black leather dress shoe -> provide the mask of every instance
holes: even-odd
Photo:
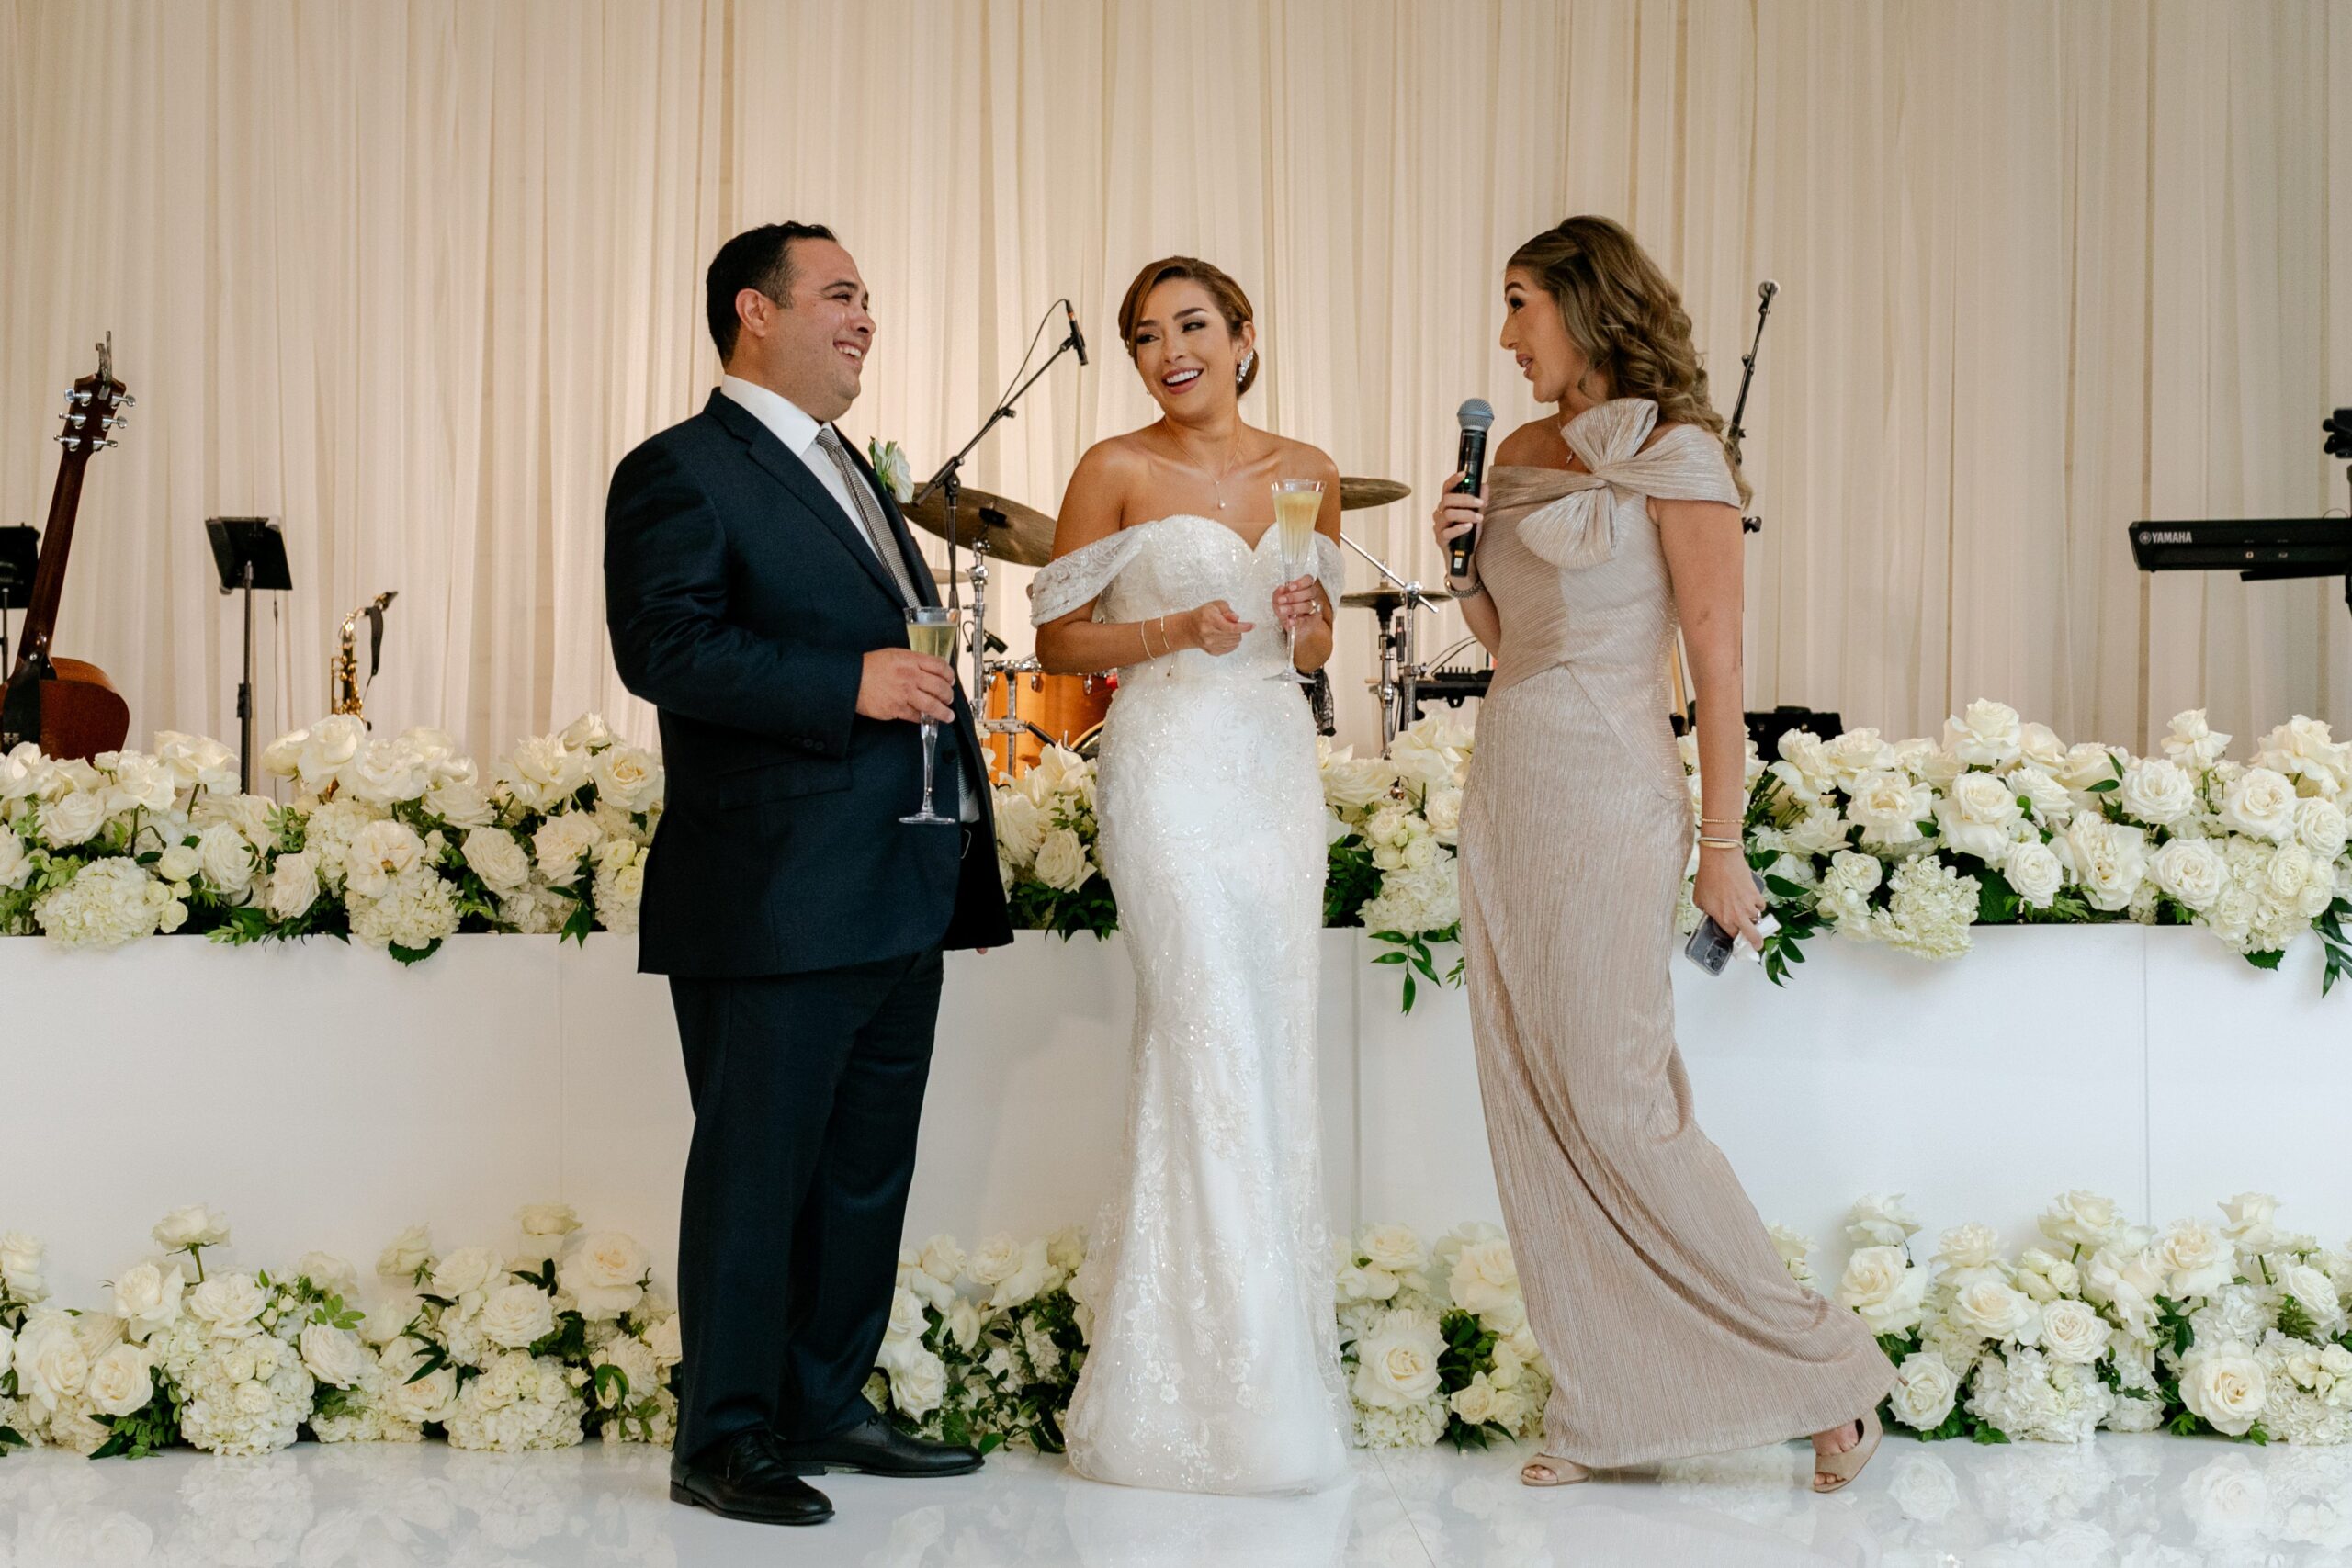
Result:
[[[673,1460],[671,1466],[671,1500],[705,1508],[728,1518],[780,1525],[815,1525],[830,1520],[834,1511],[827,1497],[800,1479],[803,1470],[785,1461],[772,1434],[755,1429],[721,1439],[691,1461]]]
[[[910,1478],[942,1477],[972,1473],[983,1468],[982,1455],[968,1446],[927,1441],[900,1433],[877,1411],[849,1429],[820,1440],[791,1442],[778,1440],[775,1450],[782,1461],[803,1474],[840,1471],[874,1475]]]

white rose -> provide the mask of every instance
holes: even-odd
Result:
[[[447,1421],[456,1409],[458,1396],[457,1370],[447,1363],[428,1375],[410,1381],[422,1362],[422,1349],[412,1341],[403,1339],[393,1342],[379,1359],[386,1373],[385,1412],[393,1418],[412,1426]]]
[[[2225,753],[2232,739],[2231,735],[2213,732],[2208,725],[2205,709],[2185,710],[2170,720],[2170,733],[2162,744],[2167,756],[2194,771],[2208,769]]]
[[[313,859],[307,852],[279,855],[272,866],[261,905],[273,920],[288,921],[302,916],[320,897],[320,886]]]
[[[301,1364],[319,1383],[341,1389],[356,1386],[373,1367],[376,1359],[364,1347],[356,1334],[325,1323],[314,1322],[303,1325],[299,1341]]]
[[[2177,1222],[2159,1235],[2150,1250],[2150,1263],[2167,1277],[2166,1293],[2177,1299],[2210,1295],[2231,1282],[2235,1274],[2233,1247],[2222,1234],[2199,1222],[2186,1220]]]
[[[238,775],[238,754],[216,739],[168,730],[156,732],[156,760],[172,776],[176,785],[184,789],[224,790],[235,785]]]
[[[1980,699],[1970,704],[1962,716],[1946,720],[1942,739],[1942,748],[1966,765],[2002,768],[2019,758],[2022,741],[2018,714],[2012,708],[2001,703]]]
[[[1018,871],[1032,864],[1050,824],[1046,808],[1015,789],[1000,789],[995,795],[995,824],[999,852]]]
[[[1010,1277],[1020,1266],[1022,1250],[1009,1234],[1000,1233],[985,1239],[966,1261],[965,1269],[973,1282],[983,1287],[992,1288]]]
[[[356,1268],[348,1261],[337,1256],[316,1250],[304,1253],[296,1262],[295,1274],[298,1279],[306,1279],[322,1291],[341,1297],[347,1303],[354,1302],[358,1293],[359,1282]]]
[[[658,1365],[665,1368],[679,1363],[683,1356],[679,1314],[672,1313],[656,1323],[645,1332],[645,1340]]]
[[[2050,773],[2040,766],[2018,766],[2007,775],[2007,784],[2027,804],[2027,810],[2036,822],[2053,829],[2062,828],[2074,818],[2077,809],[2073,795]]]
[[[1934,1260],[1943,1271],[1948,1284],[1965,1282],[1961,1277],[1973,1275],[1995,1267],[1999,1252],[1999,1237],[1989,1226],[1971,1222],[1948,1230],[1941,1234]]]
[[[1463,1247],[1456,1255],[1448,1280],[1448,1291],[1456,1305],[1485,1317],[1504,1319],[1515,1326],[1517,1314],[1523,1313],[1517,1270],[1508,1240],[1498,1237],[1476,1241]]]
[[[406,824],[388,819],[369,822],[354,836],[344,856],[345,880],[349,892],[367,898],[381,898],[390,892],[395,876],[419,864],[426,854],[424,840]]]
[[[2179,1387],[2182,1399],[2188,1408],[2226,1436],[2243,1436],[2260,1417],[2267,1406],[2267,1377],[2260,1359],[2241,1344],[2226,1342],[2213,1347],[2195,1346],[2181,1361]]]
[[[42,1279],[45,1247],[38,1238],[20,1231],[0,1232],[0,1281],[8,1286],[7,1292],[20,1301],[38,1302],[47,1294]]]
[[[454,828],[469,829],[490,826],[496,818],[496,809],[478,784],[468,781],[450,780],[436,784],[425,793],[424,807],[427,812]]]
[[[918,1258],[918,1264],[922,1270],[939,1283],[952,1285],[965,1266],[965,1255],[952,1237],[944,1235],[934,1235],[922,1246]]]
[[[2109,822],[2086,814],[2075,818],[2052,846],[2094,908],[2106,911],[2120,911],[2129,907],[2145,876],[2147,863],[2144,837],[2140,829]]]
[[[503,895],[516,893],[530,883],[531,859],[512,832],[493,826],[470,829],[461,840],[461,852],[468,864],[492,891]]]
[[[192,1247],[226,1245],[232,1233],[226,1216],[200,1205],[191,1205],[174,1210],[156,1223],[152,1231],[153,1238],[168,1251],[183,1250]]]
[[[1864,774],[1889,767],[1894,760],[1894,750],[1884,742],[1877,729],[1866,728],[1844,732],[1825,745],[1824,757],[1837,775],[1839,783],[1850,792],[1855,783]]]
[[[552,885],[568,886],[578,880],[582,862],[604,838],[604,829],[592,812],[569,811],[548,818],[533,834],[533,849],[541,873]]]
[[[2232,830],[2275,842],[2285,840],[2294,832],[2298,802],[2294,784],[2283,775],[2267,767],[2251,767],[2228,784],[2224,791],[2219,820]]]
[[[338,779],[343,770],[356,759],[368,737],[366,724],[359,716],[348,715],[329,715],[288,741],[293,741],[292,772],[312,794],[322,794]]]
[[[1860,1247],[1851,1255],[1836,1291],[1838,1303],[1857,1312],[1874,1334],[1902,1334],[1917,1325],[1928,1280],[1927,1272],[1910,1265],[1899,1246],[1881,1245]]]
[[[2165,895],[2194,912],[2201,913],[2214,906],[2230,880],[2224,857],[2211,840],[2175,838],[2159,849],[2149,863],[2149,877]]]
[[[435,781],[435,771],[425,751],[409,736],[373,739],[341,773],[345,786],[354,797],[380,805],[390,805],[421,799]]]
[[[643,1283],[651,1265],[649,1253],[631,1237],[617,1232],[587,1233],[559,1268],[559,1283],[577,1300],[582,1314],[591,1322],[615,1319],[635,1307],[643,1297]]]
[[[2318,797],[2299,799],[2294,811],[2293,824],[2295,836],[2320,862],[2334,863],[2343,852],[2347,840],[2347,821],[2345,810],[2333,801]]]
[[[380,1254],[376,1265],[377,1274],[387,1279],[405,1281],[413,1279],[416,1272],[431,1257],[431,1245],[426,1225],[417,1224],[407,1228],[398,1235]]]
[[[1949,1365],[1935,1352],[1922,1352],[1906,1357],[1898,1369],[1896,1383],[1889,1394],[1896,1420],[1916,1430],[1931,1430],[1940,1426],[1950,1415],[1958,1398],[1959,1383]]]
[[[1850,1211],[1845,1229],[1848,1239],[1861,1246],[1899,1247],[1920,1228],[1903,1194],[1883,1195],[1873,1194],[1859,1199]]]
[[[892,1401],[902,1413],[918,1420],[937,1408],[944,1397],[946,1382],[945,1368],[939,1356],[917,1345],[914,1350],[888,1369]]]
[[[1956,1293],[1945,1315],[1955,1326],[1978,1337],[1996,1341],[2013,1340],[2030,1344],[2040,1310],[2030,1296],[1996,1278],[1973,1281]]]
[[[1038,881],[1065,891],[1074,891],[1084,885],[1093,870],[1081,842],[1074,831],[1057,827],[1046,833],[1037,851],[1034,870]]]
[[[2119,765],[2125,756],[2115,749],[2093,743],[2081,743],[2071,748],[2053,774],[2062,784],[2080,797],[2089,798],[2090,786],[2117,778]]]
[[[107,779],[106,796],[109,811],[163,813],[173,809],[178,790],[172,773],[154,758],[136,751],[126,750],[97,755],[96,764]]]
[[[19,1395],[51,1410],[77,1398],[83,1392],[89,1372],[89,1359],[68,1315],[62,1313],[46,1312],[34,1314],[17,1333],[13,1355]]]
[[[0,819],[0,889],[17,890],[24,887],[30,879],[33,870],[31,858],[22,839],[4,819]]]
[[[113,1312],[124,1319],[127,1331],[132,1337],[142,1340],[178,1317],[186,1281],[177,1268],[164,1268],[150,1262],[137,1265],[119,1275],[112,1287]]]
[[[2059,1258],[2041,1247],[2030,1247],[2019,1257],[2014,1283],[2037,1302],[2044,1303],[2076,1293],[2080,1283],[2079,1271],[2070,1260]]]
[[[1450,786],[1430,788],[1424,804],[1423,814],[1438,841],[1450,847],[1458,840],[1464,791]]]
[[[200,829],[195,848],[198,869],[210,886],[242,903],[252,887],[258,857],[245,833],[233,824],[215,823]]]
[[[1358,1365],[1353,1384],[1355,1397],[1361,1404],[1378,1409],[1405,1410],[1424,1403],[1440,1388],[1439,1360],[1443,1346],[1436,1323],[1425,1314],[1409,1309],[1389,1312],[1358,1344]]]
[[[1494,1419],[1498,1402],[1498,1392],[1484,1371],[1474,1375],[1471,1382],[1451,1395],[1448,1404],[1453,1412],[1472,1427],[1481,1427]]]
[[[534,1284],[516,1282],[492,1291],[484,1300],[475,1323],[480,1332],[488,1341],[509,1350],[526,1349],[550,1332],[555,1325],[551,1301],[546,1292]]]
[[[2170,826],[2197,810],[2197,784],[2192,775],[2173,761],[2165,759],[2139,760],[2126,766],[2118,796],[2124,812],[2132,818],[2151,825]]]
[[[560,737],[547,736],[528,739],[498,763],[493,774],[503,791],[519,804],[534,809],[548,809],[572,797],[586,782],[592,759],[586,750],[567,746]]]
[[[581,1222],[572,1207],[567,1203],[528,1204],[517,1212],[518,1225],[525,1235],[535,1237],[561,1238],[579,1229]]]
[[[2342,1307],[2339,1292],[2329,1275],[2308,1264],[2291,1263],[2279,1268],[2278,1276],[2279,1291],[2301,1303],[2310,1316],[2322,1323],[2329,1323],[2336,1317]]]
[[[1891,771],[1874,771],[1857,777],[1849,795],[1846,812],[1849,820],[1861,829],[1864,843],[1884,846],[1897,846],[1916,842],[1923,837],[1918,824],[1933,816],[1935,798],[1932,787],[1904,773]]]
[[[42,803],[39,810],[40,839],[55,849],[80,845],[96,834],[109,813],[103,795],[78,791]]]
[[[1034,1239],[1022,1247],[1019,1263],[1012,1272],[998,1282],[989,1298],[989,1305],[996,1310],[1004,1311],[1024,1304],[1044,1290],[1051,1275],[1051,1265],[1046,1242],[1042,1237]]]
[[[1402,1275],[1416,1272],[1430,1261],[1427,1247],[1415,1231],[1408,1226],[1391,1224],[1374,1225],[1367,1229],[1358,1240],[1357,1250],[1373,1267],[1393,1274]]]
[[[2125,1226],[2114,1200],[2080,1189],[2061,1193],[2039,1219],[2039,1229],[2052,1240],[2066,1245],[2097,1247],[2106,1246],[2119,1235]]]
[[[132,1416],[148,1404],[155,1393],[152,1377],[153,1359],[143,1347],[120,1343],[103,1354],[91,1366],[82,1393],[96,1414],[118,1418]]]
[[[163,850],[154,863],[154,873],[160,880],[171,883],[190,881],[201,868],[201,861],[197,849],[185,843],[174,843]]]
[[[884,1338],[886,1343],[895,1343],[921,1337],[928,1326],[924,1303],[913,1292],[901,1286],[895,1289]]]
[[[1344,817],[1362,811],[1388,795],[1397,783],[1397,772],[1380,758],[1355,759],[1351,746],[1327,750],[1321,761],[1321,782],[1326,803]]]
[[[494,1278],[505,1274],[504,1260],[498,1252],[485,1247],[463,1247],[438,1261],[430,1279],[430,1294],[451,1301],[489,1287]]]
[[[2019,762],[2048,772],[2063,766],[2067,749],[2064,742],[2046,726],[2036,722],[2027,722],[2019,728]]]
[[[633,814],[644,813],[662,798],[664,780],[662,767],[650,754],[628,746],[614,745],[597,754],[590,771],[600,797]]]
[[[2111,1336],[2110,1326],[2092,1307],[2078,1300],[2062,1299],[2049,1303],[2041,1313],[2040,1343],[2052,1360],[2090,1366],[2105,1352]]]
[[[187,1307],[190,1315],[212,1326],[217,1331],[232,1331],[254,1321],[269,1306],[269,1296],[250,1274],[233,1273],[214,1275],[187,1293]]]
[[[2064,868],[2056,854],[2044,843],[2035,839],[2016,843],[2002,864],[2003,874],[2021,900],[2030,908],[2048,908],[2064,886]]]
[[[2004,780],[1989,773],[1967,772],[1956,776],[1933,808],[1944,846],[1957,852],[1966,853],[1996,865],[2007,859],[2022,815],[2015,795]]]

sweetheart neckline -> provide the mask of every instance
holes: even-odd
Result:
[[[1269,521],[1255,542],[1246,541],[1236,528],[1199,513],[1173,513],[1131,525],[1120,532],[1143,529],[1175,521],[1187,520],[1202,523],[1230,537],[1253,558],[1257,555],[1267,539],[1274,535],[1279,525],[1277,521]]]

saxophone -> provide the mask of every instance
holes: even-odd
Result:
[[[357,671],[356,644],[357,622],[364,616],[370,620],[376,647],[371,648],[371,679],[374,672],[374,654],[379,649],[383,611],[397,596],[397,591],[386,591],[368,603],[356,608],[342,620],[336,653],[330,660],[331,713],[364,717]]]

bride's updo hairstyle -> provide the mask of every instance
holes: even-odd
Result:
[[[1727,423],[1711,405],[1707,374],[1693,345],[1691,321],[1675,288],[1625,228],[1606,217],[1579,214],[1530,239],[1512,254],[1508,265],[1534,274],[1560,309],[1566,333],[1592,367],[1606,373],[1612,396],[1646,398],[1657,404],[1660,423],[1688,423],[1723,436]],[[1753,493],[1735,465],[1733,477],[1744,503]]]
[[[1147,265],[1137,275],[1124,298],[1117,315],[1117,324],[1123,343],[1134,359],[1136,322],[1146,299],[1160,282],[1188,278],[1200,284],[1211,296],[1231,335],[1238,336],[1243,325],[1254,321],[1254,310],[1248,297],[1230,276],[1214,265],[1192,256],[1170,256]],[[1262,362],[1262,352],[1253,351],[1238,377],[1237,395],[1248,392],[1256,380]]]

